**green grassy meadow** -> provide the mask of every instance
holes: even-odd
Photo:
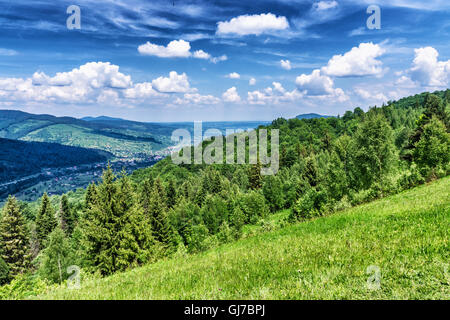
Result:
[[[402,193],[323,217],[270,231],[256,234],[197,255],[178,254],[172,258],[105,278],[92,278],[82,279],[80,289],[69,289],[65,286],[55,287],[35,299],[42,299],[450,299],[450,254],[448,238],[450,227],[450,176]],[[372,280],[377,267],[380,271],[379,288],[373,286]],[[279,220],[276,216],[271,217],[272,222]],[[287,212],[281,212],[277,216],[285,216]],[[368,278],[373,287],[367,286]]]

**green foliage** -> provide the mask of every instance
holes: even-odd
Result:
[[[1,257],[6,264],[9,271],[9,276],[14,277],[19,274],[27,272],[30,267],[31,262],[30,241],[28,229],[24,218],[20,210],[19,206],[15,197],[9,197],[7,202],[4,208],[0,222],[0,251]]]
[[[81,290],[69,290],[64,286],[53,288],[36,299],[97,299],[101,300],[124,299],[265,299],[284,300],[307,299],[334,299],[377,300],[396,299],[419,300],[448,300],[449,295],[448,260],[448,231],[450,224],[449,195],[450,177],[358,207],[347,209],[338,213],[259,234],[209,250],[201,254],[190,256],[180,255],[103,279],[84,280]],[[370,290],[366,284],[370,275],[365,272],[370,265],[377,265],[381,271],[381,286],[379,290]],[[276,219],[282,212],[270,217]]]
[[[419,141],[416,143],[414,151],[414,161],[422,167],[427,167],[433,169],[438,167],[447,165],[450,160],[450,135],[447,131],[445,125],[436,117],[432,117],[430,121],[423,127],[423,132]]]
[[[90,206],[84,219],[83,234],[83,240],[88,261],[104,275],[109,274],[149,261],[151,257],[151,248],[153,241],[149,221],[139,203],[133,194],[128,177],[123,177],[118,181],[109,166],[102,176],[102,182],[97,188],[98,198]]]
[[[68,278],[69,274],[67,274],[67,267],[74,264],[74,254],[69,242],[64,231],[60,227],[56,227],[53,232],[49,236],[48,241],[48,245],[41,253],[39,257],[40,264],[38,273],[42,278],[54,283],[60,283]]]
[[[22,274],[18,276],[8,284],[0,287],[0,300],[21,300],[25,299],[45,293],[49,287],[47,282],[39,277],[34,276],[27,274]]]
[[[69,202],[67,196],[68,195],[63,195],[61,198],[59,214],[59,222],[62,229],[66,234],[68,237],[72,234],[75,224],[75,218],[73,213],[71,209],[70,210]]]
[[[249,178],[249,185],[251,189],[255,190],[261,188],[262,184],[261,165],[258,159],[258,162],[250,167]]]
[[[325,205],[327,201],[327,196],[325,191],[323,190],[318,191],[313,188],[311,188],[300,198],[294,206],[290,218],[291,222],[292,221],[310,218],[316,217],[322,215]]]
[[[355,135],[354,159],[355,171],[358,185],[364,189],[368,189],[375,183],[381,183],[384,178],[390,173],[395,164],[395,146],[393,140],[393,133],[391,128],[383,115],[375,112],[369,112],[362,123],[359,125]]]
[[[265,179],[262,190],[264,195],[266,199],[272,213],[273,212],[278,211],[284,207],[284,200],[282,182],[278,176],[269,176]]]
[[[8,266],[1,256],[0,257],[0,286],[4,285],[4,284],[8,283],[9,279],[10,279],[9,274],[9,268]]]
[[[54,209],[47,194],[48,193],[44,193],[38,213],[36,217],[36,230],[38,242],[40,250],[44,249],[46,246],[48,235],[54,230],[58,223],[56,218]]]

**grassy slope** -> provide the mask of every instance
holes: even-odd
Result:
[[[450,299],[448,233],[450,229],[450,176],[431,184],[329,216],[298,224],[238,241],[198,255],[177,257],[106,278],[82,281],[80,290],[56,289],[38,298],[49,299],[357,299]],[[377,290],[368,290],[366,283],[369,276],[365,271],[369,265],[377,265],[381,270],[381,288]]]

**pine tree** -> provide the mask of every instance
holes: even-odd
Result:
[[[74,220],[73,213],[71,212],[67,196],[63,195],[61,198],[59,214],[60,226],[67,236],[69,236],[72,234],[74,227]]]
[[[170,178],[168,182],[168,184],[166,190],[167,205],[169,209],[173,208],[175,205],[177,201],[177,191],[175,183],[175,180],[172,178]]]
[[[257,189],[261,188],[262,184],[261,165],[261,164],[258,158],[258,160],[257,163],[251,166],[249,174],[249,180],[250,188],[254,190]]]
[[[41,201],[41,205],[38,212],[36,219],[36,228],[37,238],[39,245],[40,250],[44,249],[46,245],[46,241],[49,235],[54,229],[58,225],[55,215],[54,209],[51,204],[50,200],[46,192],[44,194]]]
[[[16,198],[10,196],[3,210],[3,214],[0,223],[0,240],[1,256],[8,267],[10,276],[14,276],[26,272],[30,267],[31,259],[29,234],[25,220],[21,212],[18,204]]]
[[[107,275],[141,263],[147,262],[151,255],[152,238],[150,224],[143,214],[143,210],[132,190],[128,177],[124,176],[117,182],[116,177],[109,166],[103,175],[102,182],[97,189],[98,200],[90,205],[83,221],[83,243],[86,255],[90,263],[103,274]]]
[[[150,221],[151,221],[153,235],[155,239],[162,244],[165,248],[170,250],[174,243],[174,238],[173,231],[169,223],[167,215],[167,206],[164,201],[165,199],[164,194],[165,196],[164,188],[159,178],[157,178],[154,183],[153,189],[150,197],[149,208]]]
[[[89,184],[85,194],[85,207],[86,209],[96,202],[97,198],[97,189],[95,184],[93,183],[91,184]]]

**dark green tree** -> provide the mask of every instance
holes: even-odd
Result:
[[[66,195],[63,195],[61,198],[59,213],[59,222],[62,229],[68,237],[69,236],[71,235],[74,229],[75,220],[74,222],[74,216],[70,208],[68,199]]]
[[[58,223],[56,218],[54,209],[47,194],[48,193],[44,193],[38,213],[36,217],[36,233],[40,251],[45,248],[47,239],[49,234],[54,230]]]
[[[447,165],[450,160],[450,134],[446,130],[445,125],[437,117],[433,117],[424,127],[420,140],[416,143],[414,151],[414,161],[422,167],[435,168],[441,165]]]
[[[98,199],[89,207],[83,222],[83,242],[86,257],[92,266],[99,270],[102,274],[107,275],[148,261],[151,256],[151,247],[153,243],[151,233],[150,225],[144,215],[142,207],[133,192],[128,177],[123,177],[117,182],[116,177],[109,166],[103,173],[102,182],[97,188]]]
[[[8,267],[10,276],[13,277],[19,274],[25,273],[30,267],[31,260],[29,232],[24,218],[21,212],[18,204],[16,198],[10,196],[7,201],[6,205],[3,209],[3,213],[0,222],[0,249],[1,257]]]
[[[250,188],[254,190],[258,189],[262,187],[262,186],[261,164],[259,160],[259,158],[257,162],[258,163],[251,165],[249,172],[249,184]]]
[[[151,223],[152,230],[154,239],[161,243],[166,250],[171,250],[174,246],[174,235],[167,214],[167,205],[165,201],[165,191],[161,181],[158,177],[154,182],[151,195],[150,196],[148,212]]]
[[[169,209],[173,208],[175,205],[177,201],[177,197],[178,195],[175,180],[172,178],[170,178],[167,185],[166,192],[167,205]]]

